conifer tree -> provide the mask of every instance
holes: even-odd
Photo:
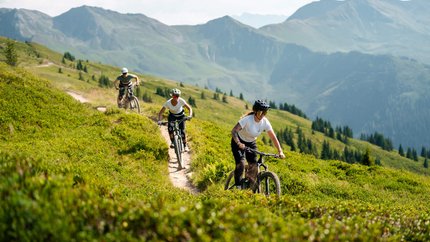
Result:
[[[8,40],[10,41],[7,41],[6,46],[4,52],[6,59],[6,63],[11,66],[16,66],[18,63],[18,57],[16,49],[15,44],[12,40]]]
[[[403,148],[401,144],[399,146],[398,152],[400,156],[405,156]]]
[[[374,165],[375,162],[374,161],[370,156],[370,150],[371,149],[367,148],[365,153],[362,157],[361,162],[363,165],[369,166]]]
[[[332,158],[331,154],[330,145],[328,141],[324,140],[322,145],[322,149],[320,158],[324,160],[327,160]]]
[[[421,152],[421,156],[425,158],[426,156],[427,158],[427,152],[425,147],[423,145]]]

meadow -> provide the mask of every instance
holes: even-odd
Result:
[[[130,114],[115,107],[115,90],[100,87],[90,76],[102,74],[114,77],[119,68],[88,62],[89,73],[84,74],[86,80],[78,80],[78,72],[69,63],[61,64],[61,55],[33,45],[39,55],[22,63],[17,67],[12,67],[0,62],[0,192],[2,200],[0,204],[0,241],[245,241],[424,241],[430,240],[430,180],[426,175],[386,166],[366,166],[333,160],[321,160],[312,156],[286,150],[286,160],[267,159],[270,169],[278,174],[281,180],[282,194],[280,198],[264,196],[247,191],[223,191],[223,183],[234,165],[230,149],[230,130],[240,116],[247,112],[245,101],[230,96],[227,103],[212,98],[213,92],[202,87],[193,86],[142,74],[144,81],[141,92],[151,94],[152,102],[142,102],[143,115]],[[169,182],[167,166],[167,147],[155,122],[154,118],[165,98],[154,94],[157,87],[167,88],[180,87],[186,100],[191,96],[196,99],[195,116],[187,125],[192,149],[192,181],[202,192],[196,195],[175,187]],[[299,124],[311,136],[309,121],[277,110],[268,114],[275,127],[295,126]],[[67,94],[66,89],[82,93],[91,103],[80,103]],[[274,152],[274,148],[260,139],[258,144],[261,151]],[[103,113],[94,109],[98,105],[105,105],[109,108]],[[21,51],[20,55],[29,56],[32,52]],[[44,60],[54,64],[41,67]],[[206,99],[200,99],[202,92],[206,93]],[[23,45],[22,50],[30,47]]]

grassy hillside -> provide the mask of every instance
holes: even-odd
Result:
[[[430,180],[427,176],[382,166],[365,166],[337,161],[327,161],[290,151],[285,160],[268,160],[269,167],[280,176],[283,194],[279,199],[268,198],[245,191],[224,191],[222,184],[234,164],[229,149],[229,131],[240,115],[246,112],[244,102],[229,96],[228,103],[212,99],[213,92],[192,86],[181,87],[187,100],[190,95],[196,99],[195,118],[188,123],[192,152],[193,181],[203,192],[195,196],[172,186],[168,179],[167,162],[167,149],[156,124],[151,120],[156,114],[165,98],[154,94],[157,87],[168,88],[180,85],[170,81],[143,75],[145,82],[140,92],[151,94],[152,103],[143,103],[143,115],[128,114],[114,107],[116,90],[99,88],[90,76],[104,73],[113,79],[119,68],[88,62],[88,70],[83,81],[78,79],[78,71],[61,62],[61,56],[39,46],[20,44],[20,56],[27,47],[39,53],[16,68],[0,63],[0,192],[2,199],[0,206],[0,241],[18,241],[119,240],[123,241],[154,240],[172,241],[185,240],[207,241],[218,240],[224,241],[239,240],[263,241],[276,240],[318,240],[322,241],[349,240],[373,241],[430,240],[430,211],[427,204],[430,198]],[[308,137],[322,142],[324,136],[310,132],[310,122],[281,111],[271,111],[269,116],[275,128],[302,126]],[[65,93],[65,89],[77,91],[89,100],[91,104],[81,104]],[[385,157],[385,153],[364,142],[353,141],[354,147],[371,147],[372,153]],[[93,108],[97,105],[108,105],[107,113],[100,113]],[[259,142],[262,151],[275,151],[272,147]],[[206,94],[207,99],[200,99],[202,91]],[[343,146],[333,140],[333,146]],[[53,64],[41,66],[45,61]]]

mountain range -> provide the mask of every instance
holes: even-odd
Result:
[[[52,17],[37,11],[21,9],[0,9],[0,35],[19,40],[38,42],[60,52],[70,52],[79,58],[99,61],[118,66],[126,66],[131,70],[160,76],[213,89],[218,88],[226,92],[243,93],[246,99],[264,98],[279,103],[295,104],[311,117],[321,117],[329,120],[336,125],[347,125],[354,130],[354,134],[380,132],[393,140],[394,144],[414,147],[429,146],[430,129],[426,123],[430,118],[429,104],[430,74],[430,48],[424,41],[430,37],[429,19],[426,14],[430,8],[430,2],[422,0],[407,1],[369,0],[324,0],[305,5],[282,23],[267,25],[257,29],[242,23],[228,16],[213,20],[201,25],[170,26],[140,14],[123,14],[96,7],[84,6],[72,9],[56,17]]]

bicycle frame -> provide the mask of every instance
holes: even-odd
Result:
[[[172,122],[166,121],[162,122],[162,124],[172,125],[173,129],[173,141],[174,147],[178,162],[178,168],[179,170],[183,168],[182,154],[184,150],[184,146],[182,138],[182,132],[180,128],[179,127],[180,124],[185,121],[191,119],[188,117],[185,117],[179,120],[170,121]]]
[[[182,132],[180,128],[179,127],[180,123],[184,122],[190,119],[187,117],[185,117],[179,120],[175,120],[170,122],[168,121],[163,121],[162,124],[165,125],[169,125],[169,123],[170,123],[174,124],[172,125],[173,129],[173,135],[177,135],[182,138]]]
[[[136,86],[133,82],[131,86],[121,87],[122,88],[126,89],[125,92],[126,92],[122,98],[121,101],[122,107],[127,110],[128,109],[133,110],[138,113],[140,113],[140,107],[138,98],[134,95],[133,90],[134,88],[135,90]]]
[[[133,90],[136,86],[137,85],[133,84],[130,86],[120,87],[120,89],[125,89],[125,93],[121,100],[122,103],[125,104],[131,101],[134,96]]]
[[[275,154],[266,153],[246,147],[243,154],[246,152],[252,152],[260,156],[257,161],[257,175],[256,179],[255,186],[251,187],[254,193],[263,193],[268,197],[271,193],[275,193],[279,197],[281,193],[280,182],[278,177],[275,173],[268,170],[268,166],[264,162],[264,156],[268,156],[272,157],[279,158],[279,155]],[[225,186],[225,190],[233,189],[235,187],[234,182],[234,171],[232,171],[228,177]],[[250,188],[248,182],[248,178],[246,175],[248,168],[246,165],[245,170],[245,178],[241,178],[241,189],[246,189]],[[260,168],[263,166],[264,170]]]

